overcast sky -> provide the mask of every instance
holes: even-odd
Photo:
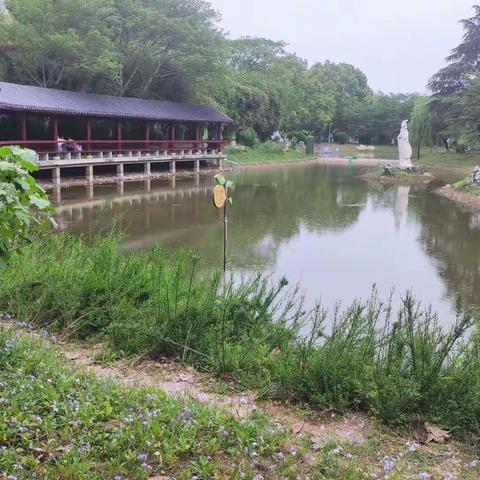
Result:
[[[462,28],[458,23],[458,19],[470,17],[472,13],[471,6],[480,0],[252,0],[210,0],[222,16],[221,26],[234,38],[245,36],[261,36],[286,41],[289,45],[288,49],[312,63],[328,59],[337,62],[349,62],[360,68],[368,76],[370,85],[373,89],[385,92],[424,92],[429,77],[444,65],[444,58],[461,40]]]

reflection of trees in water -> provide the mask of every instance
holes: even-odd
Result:
[[[479,214],[468,212],[456,206],[450,201],[431,194],[419,196],[410,199],[413,210],[418,217],[421,228],[420,239],[424,246],[428,255],[434,258],[441,277],[445,280],[448,291],[452,297],[461,292],[469,304],[480,305],[480,231],[478,227]]]
[[[235,207],[232,212],[232,231],[234,231],[230,244],[230,250],[235,258],[237,266],[247,261],[248,265],[272,265],[275,261],[276,253],[281,243],[297,235],[302,227],[316,232],[341,230],[352,224],[357,220],[367,196],[365,189],[355,178],[354,172],[346,172],[336,168],[294,168],[281,170],[249,172],[240,179],[235,198]]]
[[[237,266],[247,261],[249,266],[255,265],[262,266],[274,264],[279,245],[297,234],[302,226],[314,231],[341,230],[356,222],[367,197],[364,185],[355,178],[357,172],[343,170],[339,168],[313,167],[250,171],[238,175],[233,207],[230,216],[231,220],[229,250]],[[74,231],[91,234],[110,224],[112,217],[118,217],[120,227],[128,231],[129,237],[124,243],[125,248],[144,248],[159,241],[174,245],[183,245],[197,249],[210,261],[217,262],[221,253],[222,231],[221,214],[212,207],[211,194],[208,188],[212,181],[204,178],[196,188],[193,178],[178,181],[173,196],[157,196],[156,191],[172,192],[167,183],[152,185],[150,193],[144,192],[139,184],[125,184],[125,195],[116,195],[107,189],[105,196],[108,200],[103,215],[100,207],[86,208],[73,213],[73,217],[66,219]],[[111,201],[112,197],[120,200],[130,195],[134,197],[131,202],[115,203]],[[85,192],[76,195],[75,203],[85,201]],[[182,188],[185,192],[180,194]]]
[[[480,234],[480,215],[465,212],[448,201],[427,193],[425,185],[414,185],[409,189],[396,186],[368,185],[358,179],[358,171],[334,167],[316,167],[250,171],[236,175],[237,189],[231,214],[229,252],[234,266],[251,268],[257,266],[261,268],[274,265],[279,246],[298,234],[302,228],[317,232],[341,231],[356,223],[368,196],[370,209],[393,209],[397,223],[401,223],[408,209],[408,217],[416,220],[420,230],[419,240],[429,256],[433,258],[440,275],[444,279],[450,296],[461,290],[469,303],[480,304]],[[87,192],[71,190],[64,192],[64,221],[72,224],[73,231],[90,234],[110,226],[112,217],[118,216],[120,227],[128,231],[129,236],[123,244],[126,249],[148,247],[159,241],[175,247],[180,245],[197,249],[212,265],[221,265],[222,228],[221,213],[213,208],[211,197],[212,178],[177,180],[175,190],[166,182],[151,182],[151,192],[144,191],[143,184],[125,184],[123,195],[116,193],[116,187],[95,187],[95,199],[98,205],[93,206]],[[90,207],[73,209],[72,216],[68,212],[68,208],[89,203]],[[103,210],[99,199],[104,199],[107,205]]]

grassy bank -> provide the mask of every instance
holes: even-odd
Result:
[[[480,153],[457,153],[453,151],[446,152],[444,148],[436,147],[432,148],[426,147],[421,150],[420,160],[417,160],[417,152],[414,151],[413,160],[418,163],[431,166],[450,167],[455,167],[461,169],[473,169],[474,166],[480,163]],[[379,145],[373,154],[376,158],[393,159],[398,159],[398,150],[396,146],[386,145]],[[356,145],[341,145],[340,150],[341,156],[359,155],[363,152],[359,152]]]
[[[399,312],[393,313],[389,303],[383,303],[374,296],[368,301],[355,303],[342,311],[327,312],[319,305],[311,311],[305,311],[297,294],[288,289],[286,280],[272,286],[259,277],[240,284],[221,287],[219,273],[206,273],[196,256],[184,252],[173,259],[159,248],[123,256],[118,253],[118,239],[112,235],[97,239],[90,245],[70,234],[53,235],[28,248],[23,255],[16,257],[10,268],[0,272],[0,310],[10,311],[23,320],[78,338],[101,336],[107,339],[113,352],[143,353],[152,357],[170,356],[229,377],[243,387],[254,387],[268,397],[304,401],[328,410],[362,409],[389,424],[404,425],[419,415],[455,430],[480,432],[480,337],[476,318],[460,307],[449,331],[442,330],[433,312],[420,310],[419,304],[407,295]]]
[[[307,159],[309,158],[302,149],[291,149],[284,151],[281,145],[271,143],[271,141],[251,148],[249,147],[230,147],[225,149],[224,151],[228,159],[240,164],[266,163],[279,162],[293,162]]]
[[[391,480],[406,478],[458,479],[471,480],[478,478],[479,463],[476,459],[478,453],[474,447],[454,442],[442,446],[420,445],[409,437],[401,437],[371,424],[366,430],[364,438],[357,438],[350,432],[338,435],[343,426],[342,419],[330,419],[318,425],[319,438],[314,431],[294,435],[288,423],[271,419],[260,411],[242,418],[192,400],[171,398],[155,388],[129,388],[71,366],[47,336],[27,332],[28,327],[0,327],[0,396],[2,407],[0,411],[0,470],[2,477],[11,480],[28,478],[57,479],[139,480],[143,479],[174,480],[239,479],[254,480],[295,479],[328,480],[335,479],[364,480],[388,476]]]
[[[284,453],[288,435],[282,425],[275,425],[262,415],[240,420],[218,409],[213,410],[198,402],[173,399],[154,389],[127,389],[66,365],[64,360],[46,340],[22,334],[18,335],[11,329],[0,327],[0,446],[0,471],[6,479],[40,478],[45,479],[145,479],[158,475],[181,479],[234,478],[252,479],[266,471],[273,479],[298,473],[294,456]],[[277,457],[281,452],[283,461],[279,462]]]

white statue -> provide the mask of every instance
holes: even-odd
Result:
[[[401,129],[400,133],[398,137],[399,161],[399,165],[401,169],[410,169],[414,167],[411,160],[413,151],[409,141],[408,120],[404,120],[401,124]]]
[[[272,141],[281,143],[282,141],[283,143],[283,138],[280,132],[278,130],[274,132],[271,137]]]

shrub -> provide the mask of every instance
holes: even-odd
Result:
[[[12,253],[20,249],[30,242],[32,233],[40,227],[56,224],[50,216],[54,211],[44,190],[38,186],[35,180],[29,173],[38,170],[35,151],[12,147],[0,147],[0,268],[6,264]]]
[[[348,139],[348,134],[345,132],[340,132],[342,131],[335,133],[335,141],[340,144],[342,145],[346,144]]]
[[[15,257],[10,267],[0,272],[0,310],[12,311],[18,318],[81,338],[104,334],[114,349],[130,354],[141,353],[154,357],[167,355],[220,372],[228,372],[244,386],[253,386],[275,398],[293,399],[340,411],[352,408],[365,410],[388,423],[405,424],[419,414],[453,429],[480,431],[480,320],[458,302],[456,318],[448,329],[440,327],[437,316],[428,309],[423,310],[410,293],[406,295],[396,315],[390,302],[381,302],[375,294],[367,301],[357,301],[342,311],[338,308],[330,313],[318,305],[311,311],[304,310],[301,297],[286,288],[286,279],[274,285],[259,275],[240,282],[229,282],[223,287],[219,272],[209,272],[198,257],[188,252],[178,253],[173,259],[158,246],[150,250],[122,255],[118,252],[118,237],[109,234],[88,244],[82,239],[64,232],[28,247],[23,255]]]
[[[464,143],[458,142],[455,148],[456,152],[457,153],[462,154],[466,152],[467,150],[467,145]]]
[[[307,139],[311,137],[311,132],[310,132],[306,130],[298,130],[287,133],[287,138],[295,143],[302,141],[305,143],[307,142]]]
[[[238,132],[237,137],[238,141],[242,144],[246,146],[252,147],[256,146],[259,142],[258,136],[257,135],[254,129],[250,128],[244,128]]]

